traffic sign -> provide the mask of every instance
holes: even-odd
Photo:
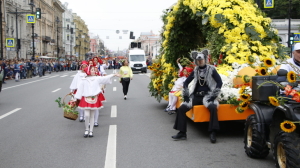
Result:
[[[36,15],[32,14],[27,14],[26,17],[27,23],[36,23]]]
[[[264,0],[264,8],[274,8],[274,0]]]
[[[294,33],[294,41],[295,43],[299,43],[300,41],[300,33]]]
[[[15,39],[13,38],[6,38],[6,47],[15,47]]]

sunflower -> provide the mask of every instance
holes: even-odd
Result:
[[[249,83],[251,79],[252,78],[248,75],[244,75],[243,74],[242,79],[244,83]]]
[[[249,102],[247,101],[243,101],[243,102],[239,104],[239,108],[243,110],[243,111],[248,109],[249,107]]]
[[[267,58],[265,59],[264,60],[264,64],[266,67],[270,67],[274,66],[274,63],[272,59],[268,58]]]
[[[250,98],[251,97],[250,94],[241,94],[240,97],[241,100],[244,101],[248,101]]]
[[[244,110],[239,107],[241,106],[238,106],[235,110],[236,113],[240,114],[244,112]]]
[[[148,69],[152,71],[153,70],[153,66],[148,66]]]
[[[267,70],[267,68],[265,67],[261,67],[258,69],[258,73],[260,76],[264,76],[268,75]]]
[[[296,73],[293,71],[289,71],[291,72],[288,72],[287,76],[288,82],[290,82],[291,83],[296,82]]]
[[[156,68],[159,68],[160,66],[160,64],[156,64]]]
[[[272,105],[275,106],[279,106],[280,105],[278,99],[276,97],[270,96],[269,95],[269,100]]]
[[[283,131],[289,133],[293,132],[296,128],[296,126],[293,122],[289,121],[285,121],[281,123],[280,126]]]
[[[253,56],[249,56],[247,57],[247,61],[249,64],[253,64],[255,61],[254,57]]]
[[[246,88],[246,86],[244,85],[240,88],[239,93],[240,94],[241,94],[245,92]]]

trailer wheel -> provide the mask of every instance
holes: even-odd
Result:
[[[252,158],[266,158],[269,153],[269,149],[267,145],[265,140],[262,135],[258,130],[257,122],[256,117],[255,115],[250,115],[247,119],[245,124],[244,137],[244,145],[245,151],[248,156]]]
[[[273,157],[275,161],[276,168],[296,168],[300,167],[300,139],[298,134],[293,132],[294,133],[288,133],[281,131],[275,137],[274,143],[272,147],[273,147]]]

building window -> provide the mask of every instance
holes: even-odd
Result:
[[[69,23],[67,26],[67,29],[69,29]]]
[[[67,34],[67,39],[69,42],[70,39],[69,34]]]

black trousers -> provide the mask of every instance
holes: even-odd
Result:
[[[187,107],[186,105],[182,104],[178,109],[176,118],[175,123],[173,128],[180,131],[185,132],[187,132],[187,119],[186,112],[187,112],[192,108]],[[208,108],[208,109],[210,112],[210,118],[208,130],[210,132],[219,130],[219,124],[217,110],[217,106],[213,104],[211,104]],[[203,97],[194,97],[192,104],[195,105],[203,105]]]
[[[127,95],[130,82],[130,80],[128,81],[124,81],[122,78],[121,83],[122,81],[123,90],[123,94],[126,95]]]

